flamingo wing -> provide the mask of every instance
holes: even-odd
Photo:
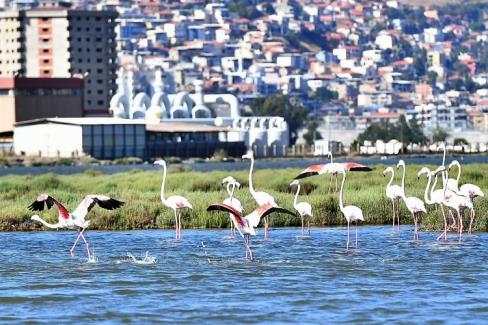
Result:
[[[372,168],[369,167],[355,162],[346,162],[342,164],[345,170],[348,171],[372,171]]]
[[[284,208],[283,208],[269,204],[264,204],[259,207],[251,213],[245,217],[244,218],[249,221],[252,227],[257,227],[261,219],[275,212],[289,214],[296,217],[296,214],[293,212]]]
[[[49,210],[55,204],[58,211],[59,216],[65,219],[68,219],[70,214],[68,210],[60,203],[54,198],[51,196],[47,194],[42,194],[37,197],[37,199],[33,203],[28,206],[28,209],[32,211],[43,211],[45,205]]]
[[[300,179],[312,176],[319,175],[320,175],[326,172],[327,170],[327,165],[329,164],[318,164],[316,165],[312,165],[308,167],[297,175],[294,179]]]
[[[101,195],[87,195],[78,206],[72,214],[79,218],[84,218],[90,211],[94,206],[98,204],[101,208],[109,210],[113,210],[119,208],[125,204],[124,202],[105,196]]]
[[[241,217],[242,217],[242,213],[238,211],[233,207],[229,205],[222,203],[217,203],[211,205],[207,207],[207,211],[219,211],[231,213],[235,218],[236,223],[238,223],[241,227],[245,227],[245,225]]]

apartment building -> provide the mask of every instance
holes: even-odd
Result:
[[[85,116],[107,115],[110,97],[116,92],[116,63],[115,19],[118,13],[111,11],[96,11],[74,10],[64,7],[43,7],[29,10],[17,10],[0,12],[0,77],[15,76],[15,75],[34,78],[68,78],[74,76],[83,76],[85,83],[83,98]]]

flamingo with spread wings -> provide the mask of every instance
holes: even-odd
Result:
[[[84,232],[90,224],[89,220],[85,220],[86,216],[95,205],[98,205],[102,208],[109,210],[117,209],[124,205],[124,202],[101,195],[87,195],[74,211],[71,213],[57,200],[53,197],[47,194],[42,194],[32,203],[27,207],[32,211],[43,211],[46,206],[49,210],[54,204],[58,211],[58,223],[54,224],[49,223],[42,219],[37,215],[32,215],[31,220],[37,221],[49,228],[54,229],[59,229],[63,228],[70,229],[79,229],[80,232],[71,249],[70,250],[71,255],[74,256],[74,250],[80,238],[84,241],[89,259],[91,256],[89,245],[84,235]]]
[[[268,204],[274,207],[278,207],[277,203],[276,203],[274,198],[269,194],[265,192],[255,192],[252,179],[252,175],[254,167],[254,161],[255,163],[253,152],[249,151],[248,153],[242,156],[242,159],[250,159],[251,163],[249,171],[249,189],[252,196],[258,205],[258,206],[262,206]],[[264,218],[264,239],[268,239],[269,218],[266,215]]]
[[[176,195],[165,198],[164,195],[166,180],[167,172],[167,168],[165,160],[157,160],[153,164],[163,166],[163,179],[161,187],[161,195],[160,193],[162,203],[166,206],[174,211],[175,221],[176,240],[181,239],[181,214],[183,209],[186,208],[192,209],[192,206],[189,201],[185,198],[181,196]]]
[[[347,162],[343,163],[332,163],[312,165],[308,167],[297,175],[294,179],[301,179],[312,176],[321,175],[326,173],[334,175],[335,174],[344,172],[349,171],[371,171],[371,168],[358,163],[352,162]]]
[[[295,216],[295,214],[289,210],[272,205],[268,203],[261,206],[246,216],[243,217],[242,214],[235,209],[231,206],[221,203],[210,205],[207,209],[207,211],[218,211],[227,212],[233,214],[236,222],[236,227],[244,240],[244,244],[246,251],[246,258],[253,259],[253,255],[250,246],[250,236],[255,236],[256,234],[255,228],[257,227],[261,219],[268,217],[271,213],[284,213],[289,214]]]

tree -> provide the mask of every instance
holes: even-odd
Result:
[[[454,145],[469,145],[469,142],[464,138],[455,138],[454,141]]]
[[[323,138],[322,137],[321,134],[317,131],[318,127],[318,122],[314,120],[313,120],[309,122],[307,127],[307,131],[303,136],[307,144],[309,145],[313,144],[315,140],[319,140]]]
[[[362,133],[357,137],[356,142],[362,144],[366,140],[374,142],[378,140],[381,140],[385,142],[396,139],[404,143],[425,143],[427,139],[414,117],[408,123],[404,115],[400,115],[398,122],[393,124],[387,122],[383,124],[375,124],[371,125]]]
[[[315,94],[318,99],[325,103],[327,103],[338,98],[338,94],[336,91],[332,91],[325,87],[321,87],[317,89]]]
[[[438,74],[434,71],[429,71],[427,74],[427,79],[430,85],[435,85],[438,77]]]
[[[432,137],[433,142],[445,142],[448,137],[449,137],[449,133],[445,129],[438,127],[435,129],[434,129]]]
[[[253,100],[250,105],[252,111],[254,116],[280,116],[284,118],[288,124],[290,132],[290,143],[295,143],[297,136],[297,131],[302,127],[307,116],[306,110],[300,103],[297,98],[291,98],[285,95],[280,94],[276,94],[268,97],[260,97]]]

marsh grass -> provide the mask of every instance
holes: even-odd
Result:
[[[174,213],[160,203],[160,189],[163,171],[157,170],[148,172],[135,169],[128,172],[110,175],[105,175],[97,171],[89,170],[81,174],[65,176],[50,173],[38,176],[8,176],[0,178],[0,231],[41,229],[40,226],[30,221],[32,213],[25,208],[41,193],[48,193],[60,200],[69,210],[73,210],[85,194],[103,194],[126,201],[126,205],[119,210],[111,211],[96,208],[89,214],[92,229],[116,230],[139,229],[170,228],[174,226]],[[183,169],[178,166],[171,166],[168,175],[166,191],[167,196],[176,194],[185,196],[193,204],[194,210],[185,212],[183,223],[183,228],[217,228],[228,227],[228,219],[225,214],[207,213],[206,208],[209,204],[222,201],[228,195],[220,183],[225,176],[232,175],[243,185],[235,195],[244,205],[247,213],[257,207],[248,190],[247,171],[229,172],[222,171],[198,172]],[[346,182],[344,196],[344,205],[355,205],[363,209],[366,224],[391,224],[391,203],[385,196],[385,187],[389,179],[381,174],[385,166],[377,165],[371,173],[348,173]],[[302,190],[298,201],[307,201],[312,205],[314,213],[312,223],[317,226],[343,225],[345,221],[338,207],[338,193],[328,192],[331,175],[320,175],[302,180]],[[289,184],[300,169],[256,170],[253,177],[256,191],[265,191],[273,195],[280,206],[293,210],[293,191],[289,188]],[[488,187],[488,172],[485,165],[473,164],[464,167],[460,183],[473,183],[481,187],[485,192]],[[427,181],[425,177],[418,180],[416,174],[421,166],[417,165],[407,165],[406,189],[407,195],[422,198]],[[477,215],[476,228],[483,231],[488,230],[488,198],[476,198],[475,205]],[[426,229],[440,229],[442,225],[440,212],[428,205],[428,213],[423,217],[422,224]],[[298,217],[277,214],[270,218],[271,227],[288,226],[297,226],[301,223]],[[411,216],[402,203],[400,212],[402,224],[412,223]],[[50,222],[56,222],[57,212],[53,209],[38,214]],[[401,175],[397,174],[394,182],[399,185]],[[336,185],[333,179],[332,191]],[[452,177],[456,176],[454,171]]]

